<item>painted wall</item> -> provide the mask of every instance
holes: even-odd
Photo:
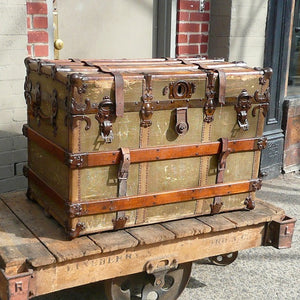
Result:
[[[1,22],[0,31],[0,42],[1,46],[0,53],[0,109],[1,113],[0,118],[0,192],[4,192],[21,189],[26,187],[26,181],[22,174],[23,165],[27,159],[26,140],[22,135],[22,126],[26,121],[26,116],[25,103],[23,93],[24,78],[25,74],[24,59],[27,55],[27,40],[26,17],[26,0],[0,0],[0,18]]]
[[[211,0],[211,21],[212,19],[210,30],[209,49],[208,53],[210,57],[222,57],[231,61],[238,60],[243,60],[250,66],[263,66],[265,43],[265,32],[267,16],[268,1],[264,0],[254,0],[250,1],[240,0],[230,0],[226,1],[222,0]]]

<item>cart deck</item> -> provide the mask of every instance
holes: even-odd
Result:
[[[35,203],[27,199],[23,191],[0,195],[0,299],[24,299],[90,283],[150,270],[149,266],[160,269],[167,266],[195,261],[199,259],[266,245],[270,245],[280,248],[290,246],[295,220],[286,217],[283,210],[261,200],[256,200],[256,208],[252,211],[238,211],[209,216],[203,216],[122,230],[84,236],[67,242],[63,228],[52,219],[45,217],[43,210]],[[283,238],[278,241],[281,229]]]

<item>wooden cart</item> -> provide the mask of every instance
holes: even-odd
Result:
[[[36,204],[28,200],[23,192],[0,195],[0,300],[10,300],[28,299],[32,297],[103,280],[111,279],[108,293],[111,300],[131,299],[130,291],[141,294],[140,299],[151,299],[146,295],[157,295],[152,299],[176,299],[182,291],[189,278],[192,262],[199,259],[209,257],[218,264],[227,264],[235,260],[236,252],[244,249],[269,245],[279,248],[290,248],[295,220],[286,216],[283,210],[258,199],[254,211],[239,211],[210,216],[203,216],[122,230],[84,236],[71,241],[66,241],[66,236],[62,228],[53,219],[45,217],[42,209]]]

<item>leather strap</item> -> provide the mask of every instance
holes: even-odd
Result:
[[[220,139],[221,145],[221,152],[219,156],[217,171],[216,184],[220,184],[224,182],[224,174],[226,167],[226,160],[228,156],[232,151],[228,146],[228,139],[226,138],[222,138]],[[211,204],[211,214],[215,214],[219,212],[223,204],[223,203],[220,196],[216,196],[214,199],[213,204]]]
[[[77,58],[76,58],[69,58],[70,62],[81,63],[83,62],[79,59]]]
[[[122,74],[118,71],[111,71],[107,66],[95,64],[85,61],[81,61],[86,65],[92,67],[98,68],[99,71],[110,74],[114,76],[115,90],[115,95],[116,115],[118,117],[122,117],[124,114],[124,82]]]
[[[217,71],[219,75],[219,103],[223,105],[225,105],[226,86],[226,74],[223,70],[219,69],[215,71]]]
[[[121,148],[121,152],[122,158],[120,164],[118,175],[118,197],[123,197],[127,196],[127,182],[129,173],[130,161],[130,152],[129,148]],[[126,223],[128,219],[129,218],[125,216],[125,211],[118,211],[116,215],[116,219],[112,220],[114,225],[114,229],[116,230],[124,228]]]
[[[130,153],[129,148],[121,148],[121,156],[122,156],[119,169],[118,176],[119,187],[118,188],[118,197],[123,197],[127,195],[127,182],[129,173],[130,161]]]
[[[201,69],[208,70],[212,70],[218,73],[219,81],[219,95],[218,99],[220,104],[225,105],[226,86],[226,74],[224,70],[222,69],[218,69],[208,68],[205,64],[197,63],[199,62],[195,63],[194,64],[199,66]]]

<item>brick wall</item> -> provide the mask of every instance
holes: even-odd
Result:
[[[27,0],[27,20],[28,40],[28,44],[27,48],[28,52],[28,55],[36,57],[48,57],[49,53],[49,48],[48,44],[49,40],[48,31],[48,9],[46,0]]]
[[[205,3],[205,7],[203,12],[200,12],[200,0],[178,0],[177,25],[176,56],[189,57],[198,55],[207,56],[208,54],[208,34],[209,30],[210,8],[210,1],[208,0]]]
[[[26,121],[26,113],[23,89],[25,70],[23,61],[27,54],[26,48],[27,44],[26,15],[26,4],[24,0],[8,0],[4,1],[0,1],[0,17],[1,21],[0,34],[1,51],[0,60],[0,113],[1,111],[0,120],[0,192],[22,189],[26,187],[26,181],[22,174],[22,169],[23,165],[27,159],[26,139],[22,136],[22,126]]]

